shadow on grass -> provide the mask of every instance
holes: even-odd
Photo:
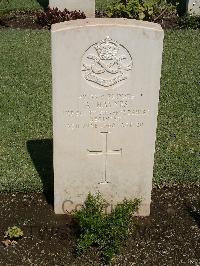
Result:
[[[49,0],[37,0],[41,7],[42,6],[43,8],[47,8],[49,4]]]
[[[54,189],[54,185],[53,164],[53,140],[51,139],[45,139],[41,140],[31,140],[27,141],[27,149],[33,162],[36,169],[42,181],[43,185],[43,191],[45,195],[46,199],[49,204],[53,205],[54,199],[53,193]]]

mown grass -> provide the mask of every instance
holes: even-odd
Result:
[[[157,142],[155,161],[155,169],[154,174],[156,182],[175,180],[183,181],[192,180],[200,180],[200,160],[199,153],[200,149],[199,145],[200,137],[199,139],[200,114],[199,110],[200,94],[200,55],[199,51],[200,39],[199,31],[189,30],[177,30],[173,31],[167,31],[165,36],[161,82],[160,99],[160,104],[158,121]]]
[[[40,9],[41,7],[39,3],[39,1],[35,0],[0,0],[0,15],[6,13],[7,13],[11,11],[30,11]]]
[[[51,100],[51,76],[50,53],[50,35],[48,31],[43,31],[0,30],[0,44],[1,48],[0,59],[0,81],[1,87],[0,96],[1,124],[0,136],[1,140],[0,145],[1,158],[0,163],[0,191],[41,191],[44,185],[40,179],[45,177],[48,184],[52,168],[50,140],[40,142],[39,139],[52,139]],[[200,87],[199,83],[200,67],[200,56],[198,48],[200,43],[200,35],[198,31],[188,30],[178,30],[174,31],[167,31],[165,35],[159,112],[154,177],[155,181],[160,184],[166,181],[192,181],[200,179],[199,171],[198,150],[198,108]]]
[[[41,190],[42,184],[27,150],[27,140],[38,139],[51,138],[51,78],[50,55],[50,37],[48,31],[42,31],[0,30],[0,44],[1,48],[0,61],[0,67],[1,71],[0,75],[1,93],[0,105],[1,115],[1,141],[0,145],[1,159],[0,163],[1,167],[0,182],[0,190],[8,190],[12,189],[21,191],[34,189]]]

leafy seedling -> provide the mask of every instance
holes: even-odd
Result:
[[[2,241],[2,242],[4,246],[8,247],[9,245],[13,245],[17,244],[17,241],[23,236],[23,232],[19,227],[15,226],[11,227],[7,227],[9,228],[5,231],[4,238],[6,240]]]

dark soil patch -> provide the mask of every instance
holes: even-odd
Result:
[[[13,12],[9,14],[7,14],[5,15],[0,17],[0,28],[5,27],[13,28],[26,29],[40,29],[44,28],[39,24],[37,20],[37,13],[39,12]],[[177,15],[173,17],[164,19],[165,20],[159,20],[155,22],[158,23],[164,28],[162,29],[168,29],[172,28],[177,27],[178,19]],[[102,12],[97,12],[96,15],[96,17],[106,17],[105,14],[101,13]],[[48,28],[48,26],[44,27],[47,28]]]
[[[200,266],[200,191],[199,187],[194,185],[190,187],[178,187],[157,189],[153,189],[152,198],[151,217],[135,217],[136,225],[135,234],[130,237],[119,254],[111,264],[123,266],[136,265],[152,265],[154,266],[165,265],[169,266],[188,265]],[[94,265],[96,266],[101,265],[101,259],[96,248],[92,248],[80,257],[76,257],[74,253],[77,231],[77,227],[73,220],[68,216],[64,215],[55,215],[52,206],[47,203],[43,194],[2,194],[0,196],[1,207],[0,216],[0,239],[3,239],[4,232],[8,226],[18,225],[24,232],[24,237],[14,246],[5,247],[0,244],[0,265],[19,265],[23,266],[32,265],[57,265],[62,266],[71,265]]]
[[[13,12],[11,13],[0,17],[0,28],[5,27],[13,28],[26,29],[42,29],[42,26],[37,23],[37,19],[36,12]]]

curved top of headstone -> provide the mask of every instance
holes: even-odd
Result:
[[[68,29],[94,26],[103,26],[107,25],[112,26],[125,26],[141,28],[149,29],[153,30],[162,31],[162,27],[159,24],[150,22],[136,20],[132,19],[118,18],[90,18],[88,19],[83,19],[73,20],[55,24],[52,25],[51,31],[53,32],[58,31],[62,31]]]

